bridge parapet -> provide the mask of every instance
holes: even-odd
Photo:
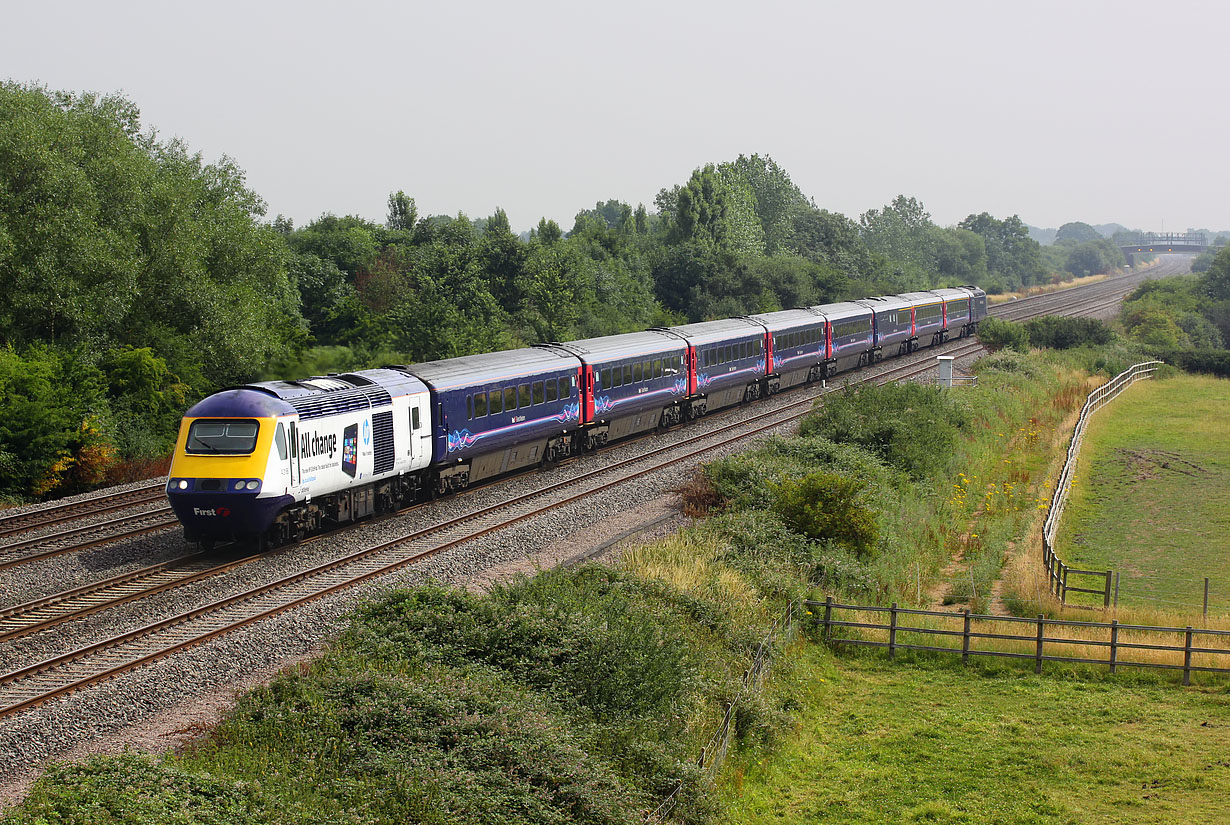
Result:
[[[1199,247],[1203,248],[1207,247],[1207,239],[1204,233],[1166,233],[1140,232],[1135,238],[1127,239],[1123,246],[1144,247],[1151,246],[1155,247],[1166,246]]]

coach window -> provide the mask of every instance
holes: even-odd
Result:
[[[532,391],[532,401],[535,405],[544,403],[544,381],[537,381],[532,383],[531,389]]]
[[[642,366],[639,361],[633,364],[633,383],[639,383],[643,377]]]
[[[548,379],[545,383],[545,390],[546,396],[545,400],[548,402],[552,402],[556,401],[558,397],[557,384],[556,379]]]
[[[529,384],[521,384],[519,387],[519,407],[524,408],[531,406],[531,392]]]
[[[419,408],[416,406],[411,409],[411,430],[418,430],[421,426]]]
[[[627,385],[632,383],[632,373],[633,375],[632,365],[626,363],[623,367],[623,384]]]
[[[517,394],[515,386],[505,387],[503,392],[504,396],[504,412],[511,412],[517,410]]]
[[[653,375],[654,378],[661,378],[663,374],[662,365],[662,359],[654,359],[652,363]]]
[[[467,416],[468,421],[474,419],[473,411],[474,413],[473,404],[473,398],[470,394],[466,396]]]
[[[489,414],[494,415],[503,411],[503,395],[501,389],[496,389],[488,392]]]
[[[600,379],[601,389],[609,389],[612,385],[612,375],[610,367],[601,371]]]
[[[485,417],[487,414],[487,394],[484,392],[474,394],[474,406],[475,418]]]

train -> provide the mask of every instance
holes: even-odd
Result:
[[[685,425],[710,413],[974,333],[987,311],[986,292],[971,285],[813,306],[447,359],[300,379],[257,382],[218,391],[188,409],[181,423],[165,492],[187,540],[209,550],[219,541],[253,542],[262,547],[292,543],[330,527],[397,510],[421,500],[458,491],[485,480],[537,465],[545,466],[639,433]]]

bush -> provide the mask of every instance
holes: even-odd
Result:
[[[1165,362],[1188,372],[1204,373],[1222,377],[1230,377],[1230,350],[1202,349],[1198,350],[1170,350],[1159,353],[1158,357]]]
[[[833,473],[815,472],[796,480],[788,479],[772,486],[774,498],[773,509],[793,530],[813,539],[826,539],[849,548],[862,557],[870,555],[878,538],[879,532],[876,515],[863,502],[865,487],[864,483]]]
[[[828,396],[820,407],[800,424],[800,434],[804,436],[821,436],[835,442],[859,445],[875,453],[891,468],[907,474],[917,480],[929,478],[943,471],[956,445],[960,429],[967,425],[969,416],[954,394],[934,386],[910,382],[904,382],[872,387],[851,388],[842,393]]]
[[[993,317],[988,317],[979,323],[977,335],[979,341],[993,352],[1006,348],[1025,353],[1029,347],[1029,334],[1023,325]]]
[[[1065,349],[1082,345],[1105,345],[1113,339],[1113,332],[1102,322],[1091,318],[1056,316],[1044,316],[1026,322],[1024,326],[1029,344],[1036,347],[1043,347],[1055,349]]]

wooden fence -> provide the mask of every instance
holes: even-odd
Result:
[[[1183,684],[1189,686],[1192,672],[1230,673],[1230,632],[1189,627],[1179,628],[1049,619],[1042,615],[1032,618],[972,614],[967,610],[959,612],[905,609],[893,603],[891,607],[841,604],[828,597],[824,602],[810,601],[803,602],[829,643],[886,648],[892,658],[899,649],[959,654],[966,663],[972,655],[1032,660],[1037,674],[1042,672],[1043,661],[1107,665],[1113,674],[1122,666],[1183,671]],[[1171,645],[1123,640],[1142,634],[1175,634],[1183,643]],[[915,644],[899,641],[900,634],[917,634],[926,637],[954,640],[952,645]],[[912,621],[911,617],[929,617],[961,627],[957,629],[902,624],[902,620]],[[834,637],[834,630],[848,628],[884,635],[881,639]],[[887,614],[887,622],[838,619],[839,611],[858,614]],[[1161,651],[1163,662],[1126,658],[1136,651]],[[1092,649],[1089,655],[1063,655],[1060,647]],[[1048,635],[1048,629],[1062,633],[1076,631],[1103,638],[1084,638],[1074,635]],[[995,647],[974,647],[981,640],[990,640]],[[994,628],[1007,626],[1007,632],[996,632]],[[1099,650],[1108,652],[1104,658],[1095,655]]]
[[[1133,365],[1089,394],[1074,429],[1063,468],[1052,495],[1048,515],[1043,527],[1043,560],[1046,567],[1051,592],[1065,604],[1069,591],[1102,595],[1104,608],[1111,605],[1111,585],[1112,571],[1091,571],[1069,567],[1054,552],[1054,538],[1066,503],[1079,453],[1091,415],[1138,380],[1151,377],[1162,361],[1149,361]],[[1102,587],[1095,589],[1068,584],[1069,576],[1094,576],[1102,580]]]

